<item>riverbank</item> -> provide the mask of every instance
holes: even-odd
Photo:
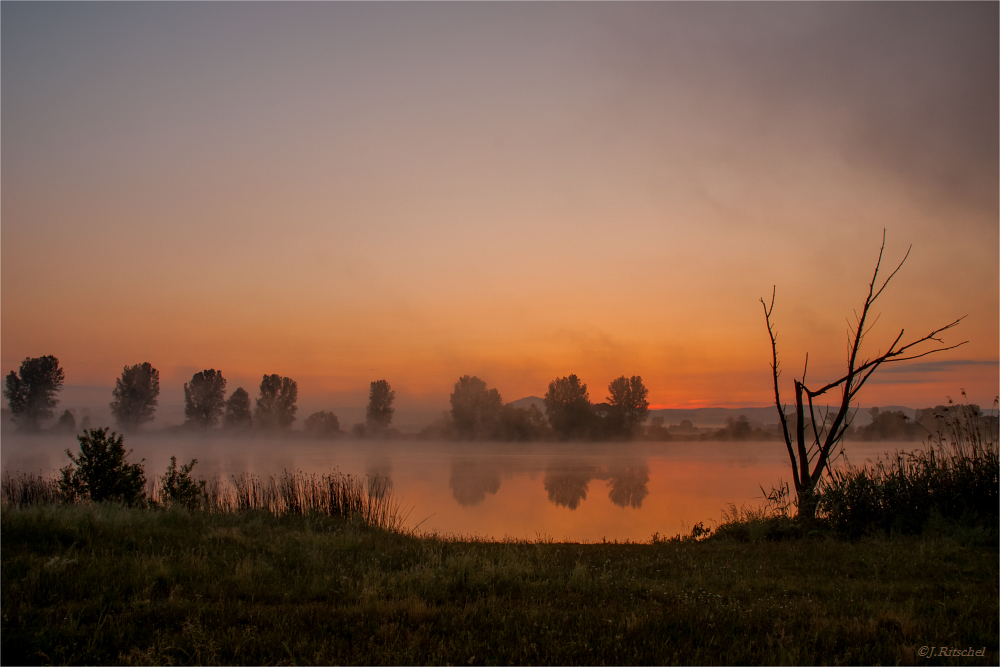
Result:
[[[154,511],[83,505],[5,508],[2,513],[2,658],[4,663],[251,664],[273,663],[452,664],[536,663],[557,664],[787,664],[850,663],[997,664],[998,572],[996,537],[972,532],[848,541],[825,537],[770,542],[655,540],[646,544],[503,543],[422,538],[368,527],[336,517],[274,516],[266,513],[212,514],[182,510]],[[920,657],[923,646],[986,650],[982,657]]]

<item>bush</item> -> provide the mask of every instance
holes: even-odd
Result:
[[[940,435],[923,449],[913,452],[896,452],[872,465],[834,470],[818,489],[818,510],[838,532],[856,536],[873,531],[921,533],[934,515],[956,524],[992,527],[995,531],[1000,512],[1000,466],[998,462],[998,442],[995,417],[983,418],[973,406],[958,406],[947,418]]]
[[[310,436],[314,438],[336,438],[341,434],[339,420],[333,412],[320,411],[312,414],[304,421],[304,431]]]
[[[79,499],[88,499],[94,502],[115,501],[131,506],[145,503],[144,488],[146,481],[142,463],[128,464],[125,457],[132,451],[126,452],[123,445],[123,437],[113,432],[108,436],[108,428],[85,430],[83,435],[78,436],[80,451],[77,457],[67,448],[66,452],[72,463],[61,470],[62,476],[58,483],[61,496],[66,502],[73,502]]]
[[[200,507],[202,498],[206,495],[206,484],[205,480],[196,481],[190,477],[190,473],[198,459],[193,459],[178,471],[176,457],[171,455],[169,467],[161,479],[162,485],[159,493],[162,504],[166,506],[177,504],[193,509]]]

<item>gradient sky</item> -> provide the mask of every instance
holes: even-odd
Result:
[[[369,381],[386,377],[397,391],[397,406],[443,407],[458,375],[478,374],[508,400],[544,393],[549,379],[576,372],[600,401],[611,378],[641,374],[656,406],[765,405],[771,400],[767,333],[758,299],[777,287],[775,319],[788,382],[810,352],[810,378],[824,382],[843,372],[846,320],[862,302],[885,227],[888,262],[897,263],[912,242],[910,258],[881,301],[881,319],[866,342],[873,354],[902,328],[916,337],[960,316],[969,316],[947,342],[971,341],[965,347],[877,374],[860,398],[863,405],[935,405],[965,388],[972,400],[989,405],[997,393],[1000,302],[998,215],[998,7],[997,3],[474,4],[2,3],[2,371],[14,370],[24,357],[55,354],[70,385],[111,386],[124,365],[148,361],[161,370],[165,400],[180,402],[180,385],[196,371],[215,367],[254,395],[262,373],[289,375],[299,381],[300,402],[363,406]]]

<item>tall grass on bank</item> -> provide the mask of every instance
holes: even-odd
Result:
[[[231,477],[232,484],[220,484],[217,477],[206,486],[205,507],[208,511],[228,513],[259,510],[278,515],[319,514],[344,517],[358,517],[369,525],[396,531],[400,530],[408,515],[400,501],[392,496],[388,480],[384,478],[364,478],[336,473],[319,475],[285,471],[279,476],[260,477],[246,473]]]
[[[59,502],[60,498],[57,480],[44,478],[30,473],[17,473],[13,476],[5,472],[0,483],[0,503],[5,508],[23,508],[34,505],[51,504]]]
[[[236,514],[254,511],[262,511],[276,516],[317,514],[359,520],[370,526],[400,532],[409,513],[399,499],[393,497],[388,479],[360,477],[335,472],[319,475],[285,471],[280,474],[263,477],[247,473],[231,476],[227,481],[217,476],[197,487],[197,495],[177,503],[164,490],[165,478],[155,478],[146,484],[144,506],[152,510],[180,503],[193,510],[217,514]],[[69,498],[60,493],[57,480],[30,474],[5,474],[0,482],[0,501],[3,507],[22,509],[33,505],[62,504],[89,504],[87,499]]]
[[[939,433],[927,442],[925,448],[911,452],[894,452],[872,465],[853,466],[832,470],[819,489],[819,513],[836,531],[855,536],[875,530],[915,534],[922,532],[934,516],[959,525],[988,527],[995,531],[1000,513],[1000,458],[998,454],[998,402],[994,401],[994,410],[984,416],[975,405],[956,405],[944,415]]]

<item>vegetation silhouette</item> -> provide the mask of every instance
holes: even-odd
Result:
[[[126,460],[131,451],[125,452],[123,436],[112,433],[108,435],[108,428],[99,428],[86,431],[78,437],[80,451],[76,456],[67,448],[66,453],[72,463],[61,469],[61,477],[58,482],[60,493],[65,500],[73,502],[79,499],[88,499],[93,502],[114,501],[129,505],[142,504],[145,498],[144,491],[146,480],[142,463],[129,464]]]
[[[525,408],[508,404],[502,406],[494,433],[495,439],[503,441],[534,441],[550,439],[551,430],[544,416],[536,405],[532,404]]]
[[[12,419],[23,432],[37,432],[40,428],[41,422],[53,417],[53,409],[59,402],[55,397],[64,384],[65,375],[57,358],[51,355],[36,358],[25,358],[20,365],[19,372],[12,371],[7,375],[3,397],[7,399]]]
[[[159,372],[147,362],[130,366],[125,366],[112,392],[113,399],[109,406],[112,414],[119,428],[126,433],[135,433],[142,424],[153,420],[158,402],[157,398],[160,392],[159,381]]]
[[[178,470],[175,456],[171,456],[169,464],[165,473],[160,479],[159,499],[162,506],[180,505],[192,510],[200,508],[203,497],[206,493],[206,480],[196,480],[191,477],[192,470],[197,462],[197,459],[193,459]]]
[[[209,428],[215,426],[224,412],[225,406],[225,390],[226,382],[221,372],[213,369],[208,369],[195,374],[189,383],[184,383],[185,411],[186,425],[204,428]]]
[[[304,420],[303,424],[304,432],[311,437],[323,439],[330,439],[338,437],[341,433],[339,420],[333,412],[319,411],[312,414]]]
[[[252,414],[249,394],[244,388],[238,387],[225,402],[224,427],[231,429],[249,429],[252,425]]]
[[[566,440],[573,438],[586,438],[590,432],[594,421],[594,416],[586,384],[582,383],[575,374],[553,380],[549,385],[544,400],[547,417],[551,426],[559,438]]]
[[[451,416],[457,436],[463,439],[479,439],[491,437],[495,434],[498,425],[503,404],[501,396],[496,388],[488,389],[486,383],[477,376],[464,375],[455,383],[453,392],[450,396]]]
[[[57,421],[55,426],[55,430],[65,432],[76,432],[76,421],[75,417],[71,411],[67,409],[62,414]]]
[[[254,425],[258,428],[268,430],[289,428],[295,419],[297,395],[297,383],[289,378],[273,374],[263,376],[260,386],[254,416]]]
[[[761,299],[772,350],[771,364],[775,403],[792,470],[799,518],[809,521],[815,518],[817,506],[816,488],[833,457],[842,452],[842,443],[853,416],[851,409],[852,401],[868,379],[882,364],[910,360],[956,348],[964,343],[918,352],[912,348],[931,341],[944,345],[939,334],[958,325],[963,318],[959,318],[907,343],[902,343],[904,330],[894,338],[886,351],[872,358],[861,357],[861,346],[866,334],[872,307],[906,260],[912,245],[900,262],[879,287],[879,274],[885,246],[885,231],[865,301],[854,325],[849,329],[847,371],[845,375],[814,390],[807,387],[808,353],[801,379],[794,379],[795,401],[795,418],[794,439],[790,431],[779,389],[779,368],[776,333],[772,321],[775,297],[775,291],[769,304]],[[818,415],[813,400],[839,387],[842,399],[834,411]]]
[[[850,434],[855,439],[865,441],[909,441],[918,439],[930,433],[920,422],[909,419],[903,411],[880,411],[879,407],[874,407],[869,410],[872,421],[867,425],[857,428],[855,432]]]
[[[607,418],[610,432],[616,437],[632,438],[645,422],[648,416],[648,390],[643,384],[640,376],[633,376],[629,378],[622,376],[613,380],[609,385]]]
[[[370,382],[369,400],[366,410],[365,428],[372,432],[379,433],[388,428],[391,423],[395,409],[392,406],[396,394],[385,379]]]

